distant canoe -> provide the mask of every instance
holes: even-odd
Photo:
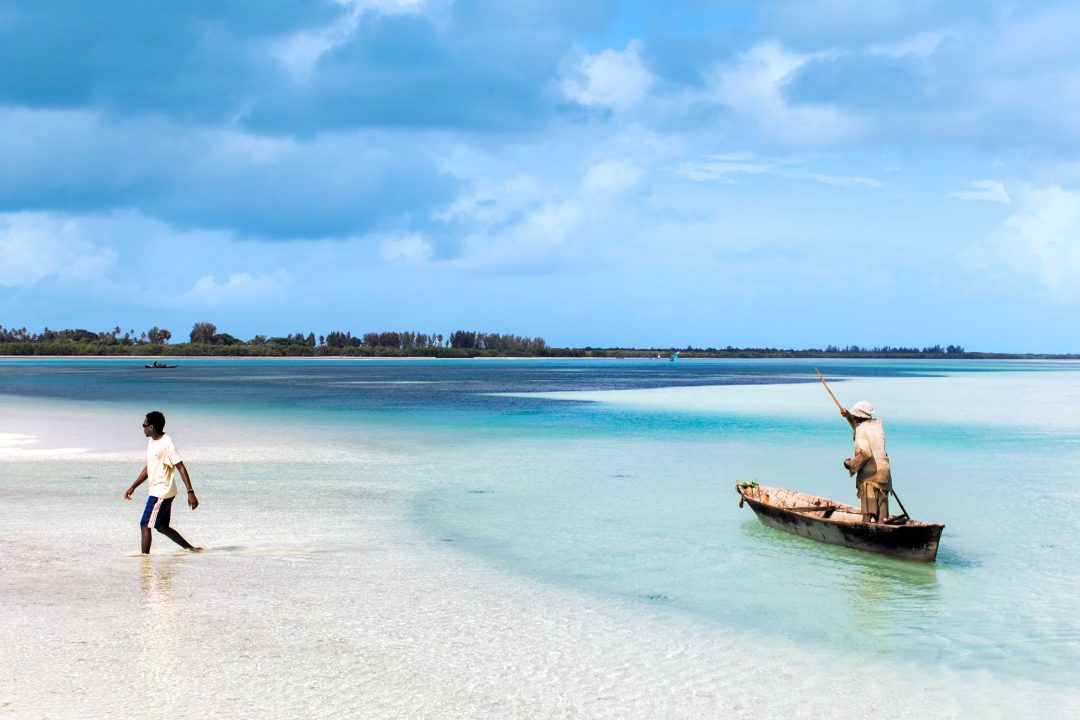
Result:
[[[858,508],[831,500],[782,488],[737,484],[736,489],[741,496],[740,505],[747,502],[763,523],[773,528],[821,542],[921,562],[934,562],[944,525],[927,523],[903,517],[894,517],[882,523],[864,523]]]
[[[143,366],[146,368],[155,369],[172,369],[178,366],[174,364],[172,365],[164,364],[152,364]]]

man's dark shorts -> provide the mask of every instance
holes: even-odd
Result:
[[[150,496],[147,501],[140,523],[144,527],[152,527],[156,529],[160,529],[169,527],[171,518],[171,507],[174,498],[162,498]]]

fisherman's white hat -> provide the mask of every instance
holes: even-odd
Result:
[[[853,405],[849,412],[852,416],[860,418],[869,419],[873,418],[874,409],[873,405],[867,401],[863,400]]]

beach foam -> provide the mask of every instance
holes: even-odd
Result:
[[[35,436],[19,433],[0,433],[0,460],[52,459],[83,454],[87,452],[87,448],[55,447],[47,448],[37,447],[41,439]]]

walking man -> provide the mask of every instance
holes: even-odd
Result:
[[[841,409],[841,413],[850,424],[854,433],[854,455],[844,461],[844,466],[856,479],[857,494],[860,499],[863,522],[884,522],[889,516],[888,497],[892,488],[890,463],[885,448],[885,436],[881,421],[873,418],[874,408],[868,401],[859,401],[849,410]]]
[[[124,499],[130,501],[136,488],[148,479],[149,496],[140,522],[141,530],[141,552],[149,555],[152,539],[151,528],[155,529],[185,549],[195,552],[202,552],[202,548],[193,546],[175,530],[170,527],[171,507],[177,491],[175,475],[178,470],[186,488],[188,505],[195,511],[199,503],[192,486],[189,474],[171,438],[164,433],[165,417],[160,411],[152,411],[146,415],[142,425],[144,434],[148,439],[146,464],[135,481],[124,493]]]

